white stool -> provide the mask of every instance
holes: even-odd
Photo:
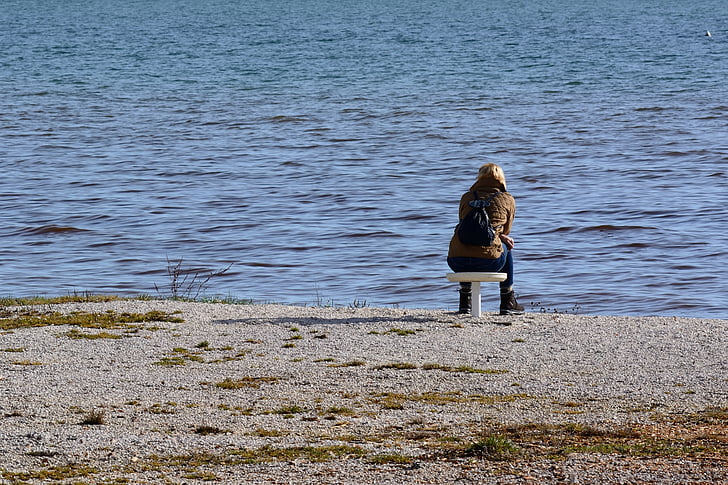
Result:
[[[474,317],[480,317],[481,311],[481,299],[480,282],[500,282],[505,281],[507,277],[507,273],[491,272],[458,272],[456,273],[448,273],[446,276],[449,281],[456,282],[468,282],[472,283],[472,294],[471,315]]]

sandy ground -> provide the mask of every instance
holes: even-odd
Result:
[[[372,308],[316,308],[269,305],[237,305],[160,301],[112,301],[4,309],[4,329],[0,338],[0,483],[337,483],[728,483],[728,321],[656,317],[619,317],[537,313],[508,318],[486,313],[479,319],[443,311]],[[81,326],[74,324],[11,325],[19,314],[143,313],[157,310],[184,321]]]

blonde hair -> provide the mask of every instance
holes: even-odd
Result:
[[[501,183],[505,188],[506,184],[506,180],[504,172],[502,168],[498,165],[494,163],[488,163],[481,166],[478,173],[478,179],[489,178]]]

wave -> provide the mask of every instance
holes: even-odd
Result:
[[[346,234],[346,237],[358,238],[381,237],[405,237],[402,235],[387,231],[376,231],[372,232],[364,232],[358,233]]]
[[[244,261],[237,264],[244,266],[253,267],[276,268],[293,268],[298,267],[303,265],[300,264],[288,264],[279,262],[273,263],[269,263],[253,261]]]
[[[70,226],[46,225],[35,227],[29,227],[22,230],[19,232],[26,234],[40,235],[47,234],[72,233],[77,232],[88,232],[87,229],[78,228]]]
[[[657,228],[649,226],[618,226],[606,224],[604,225],[600,225],[584,227],[563,227],[559,228],[554,232],[572,232],[576,233],[593,232],[603,232],[626,231],[657,230]]]

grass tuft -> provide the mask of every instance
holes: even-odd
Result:
[[[260,388],[261,384],[266,383],[276,383],[280,380],[276,377],[251,377],[247,376],[239,379],[235,379],[227,378],[222,381],[216,383],[215,386],[222,389]]]
[[[354,360],[338,364],[331,364],[327,367],[358,367],[365,366],[366,362],[359,360]]]
[[[101,425],[105,424],[105,412],[102,410],[92,410],[86,414],[82,420],[79,424],[82,425]]]
[[[409,363],[399,362],[392,363],[381,365],[376,367],[377,370],[386,369],[406,370],[413,369],[417,369],[416,365]]]
[[[214,426],[200,425],[195,428],[194,432],[197,434],[203,435],[222,434],[227,432]]]
[[[401,336],[415,335],[417,331],[406,329],[396,328],[392,328],[385,332],[387,334],[393,334]]]
[[[469,445],[465,448],[464,453],[467,456],[474,456],[494,460],[507,460],[513,457],[519,452],[519,448],[508,438],[500,435],[491,435]]]

